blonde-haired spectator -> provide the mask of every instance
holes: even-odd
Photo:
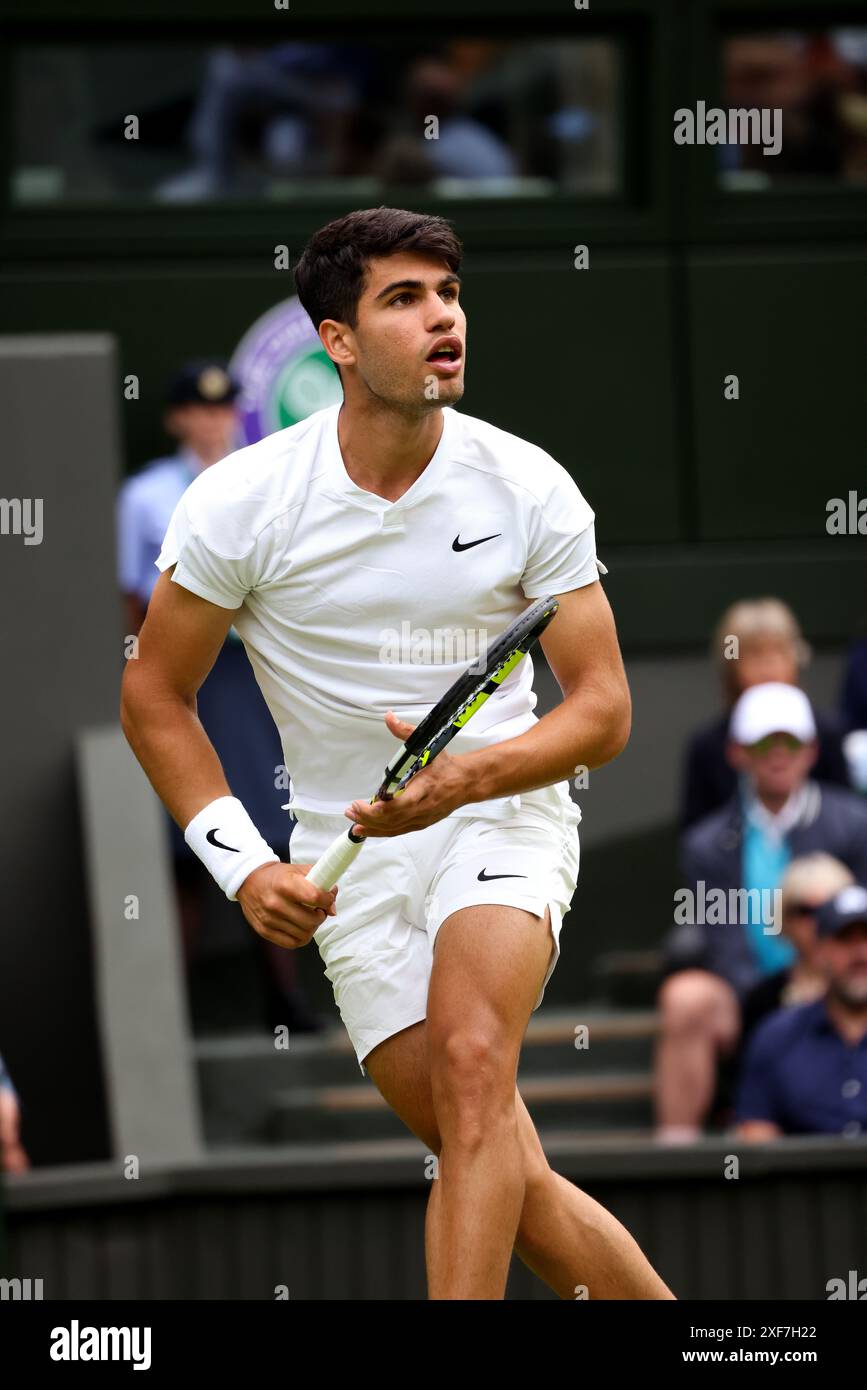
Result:
[[[680,823],[684,829],[723,806],[736,790],[736,774],[725,754],[730,713],[742,693],[752,686],[773,682],[798,685],[811,654],[793,610],[776,597],[736,601],[724,612],[716,626],[712,642],[712,657],[719,670],[725,712],[693,734],[686,752]],[[814,711],[818,738],[818,757],[813,773],[815,780],[850,787],[849,776],[842,745],[842,731],[834,717]]]
[[[824,995],[826,984],[816,930],[817,909],[841,890],[855,882],[852,872],[837,859],[827,853],[815,852],[797,858],[790,863],[781,881],[781,932],[795,948],[798,956],[793,965],[762,980],[749,991],[743,1000],[741,1048],[745,1045],[756,1025],[768,1014],[778,1008],[812,1001]]]

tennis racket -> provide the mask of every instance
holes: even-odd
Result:
[[[432,761],[478,711],[529,651],[553,618],[559,606],[558,600],[550,596],[538,600],[508,627],[456,681],[398,749],[386,767],[381,783],[370,804],[400,795],[412,778]],[[318,887],[329,891],[355,859],[366,839],[352,827],[339,835],[311,868],[307,877]]]

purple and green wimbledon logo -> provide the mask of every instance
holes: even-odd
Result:
[[[251,444],[268,435],[294,424],[315,412],[342,400],[342,393],[339,378],[297,296],[277,305],[255,322],[242,339],[231,360],[230,369],[242,384],[242,392],[238,402],[244,443]]]

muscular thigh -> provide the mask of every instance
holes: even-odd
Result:
[[[432,1153],[440,1154],[441,1138],[434,1108],[429,1069],[427,1023],[423,1021],[394,1035],[376,1047],[365,1059],[365,1067],[384,1099],[412,1133],[422,1141]],[[530,1115],[516,1087],[515,1096],[520,1136],[528,1168],[546,1164],[543,1150]]]
[[[516,1065],[518,1053],[554,948],[548,907],[542,917],[512,906],[480,904],[456,912],[442,924],[436,938],[427,1005],[428,1043],[435,1053],[458,1032],[470,1033]]]

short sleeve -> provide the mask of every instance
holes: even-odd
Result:
[[[604,569],[596,560],[594,513],[565,469],[549,460],[554,470],[552,482],[534,502],[529,528],[527,560],[522,578],[522,585],[525,596],[532,599],[550,594],[562,593],[594,583]]]
[[[161,572],[174,565],[173,581],[201,597],[221,607],[233,610],[239,609],[253,586],[251,574],[254,547],[252,543],[248,552],[239,556],[220,554],[210,534],[206,542],[201,528],[195,525],[192,516],[194,508],[190,496],[194,483],[179,501],[171,518],[156,565]]]
[[[747,1049],[735,1102],[735,1118],[738,1123],[753,1120],[762,1120],[782,1126],[773,1069],[775,1050],[773,1046],[774,1030],[769,1030],[767,1025],[777,1016],[773,1013],[764,1025],[759,1025]]]

